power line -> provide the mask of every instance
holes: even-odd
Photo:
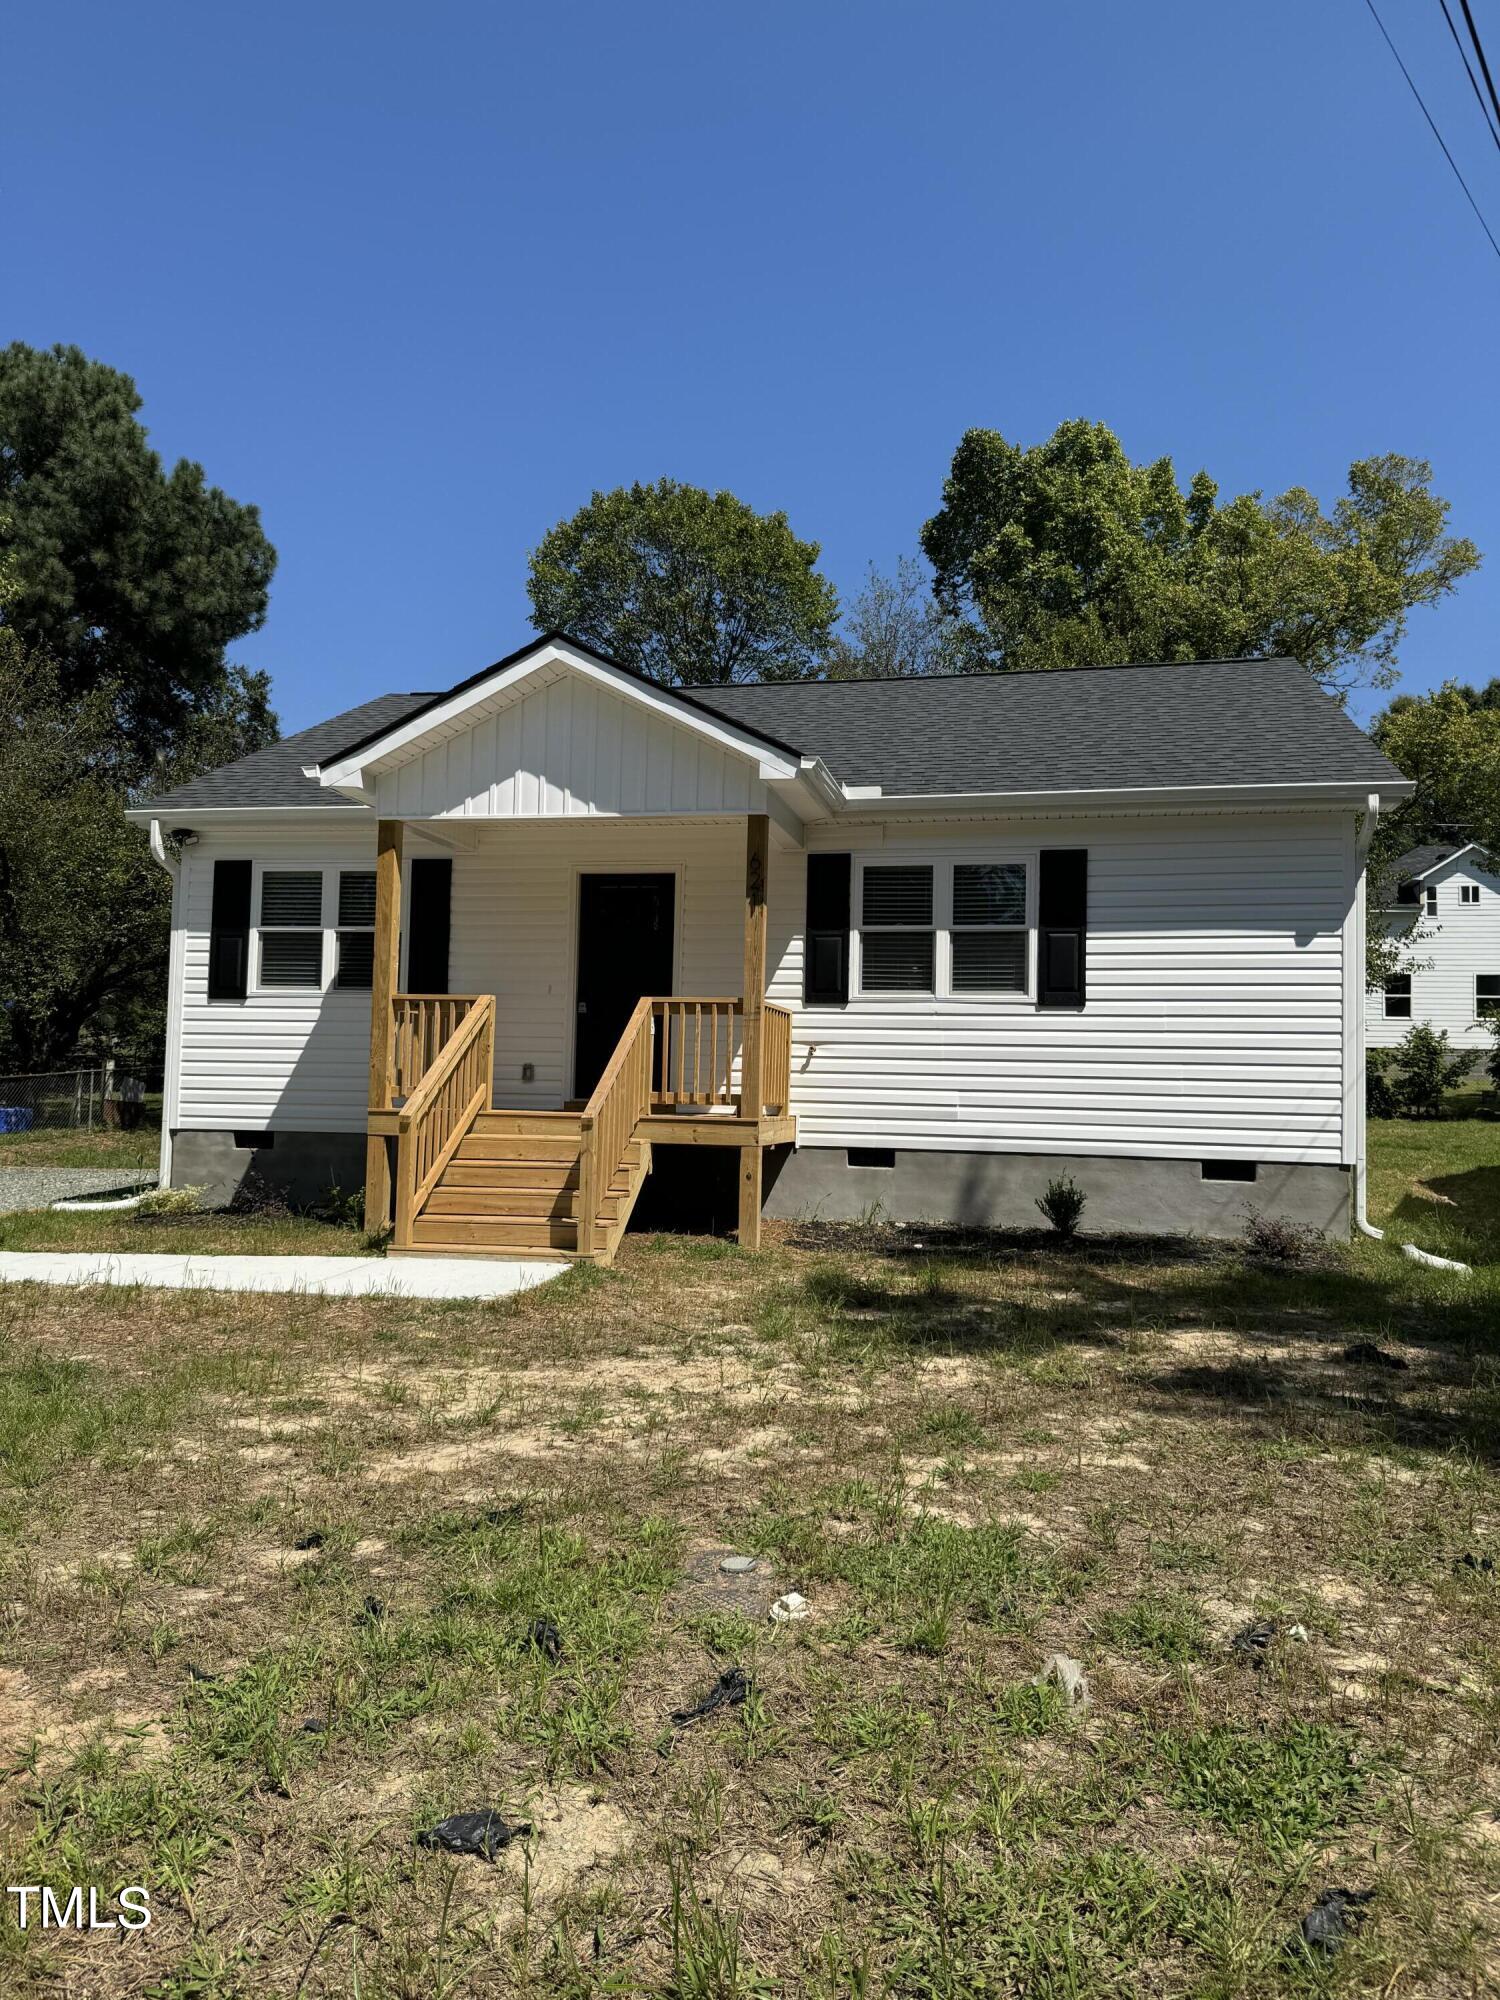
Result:
[[[1485,54],[1480,36],[1467,0],[1460,0],[1465,19],[1497,119],[1500,119],[1500,99]]]
[[[1481,211],[1408,70],[1388,32],[1372,0],[1365,0],[1368,9],[1421,110],[1467,200],[1499,261],[1500,246]]]
[[[1493,122],[1489,105],[1480,87],[1469,59],[1468,52],[1457,30],[1446,0],[1438,0],[1454,43],[1458,50],[1488,132],[1500,149],[1500,132]]]

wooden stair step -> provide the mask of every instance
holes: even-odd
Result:
[[[577,1188],[579,1178],[578,1162],[546,1160],[536,1161],[510,1160],[505,1161],[465,1160],[455,1157],[444,1170],[442,1181],[443,1186],[465,1186],[499,1191],[509,1187],[558,1191]]]
[[[422,1210],[422,1215],[445,1214],[555,1217],[570,1219],[576,1218],[577,1190],[516,1187],[494,1188],[484,1186],[450,1185],[445,1178],[430,1195]]]
[[[524,1162],[530,1160],[547,1160],[575,1163],[579,1157],[580,1143],[579,1137],[493,1134],[471,1133],[461,1140],[454,1157],[461,1161]]]
[[[477,1113],[473,1129],[482,1134],[528,1135],[541,1137],[554,1136],[581,1136],[580,1118],[576,1112],[505,1111],[501,1110]]]
[[[441,1243],[474,1250],[489,1245],[508,1248],[577,1249],[578,1227],[574,1221],[527,1216],[431,1214],[425,1211],[413,1225],[413,1240],[418,1247],[435,1247]]]

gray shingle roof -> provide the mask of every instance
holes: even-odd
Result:
[[[1336,782],[1388,785],[1401,774],[1296,661],[1274,659],[881,681],[765,684],[695,691],[699,700],[742,725],[766,731],[819,756],[845,784],[879,785],[886,794],[950,794]]]
[[[141,808],[159,814],[198,807],[321,807],[365,810],[353,801],[302,776],[302,767],[316,764],[372,730],[391,728],[431,698],[425,693],[383,695],[227,765],[197,777],[173,791],[141,803]]]
[[[1399,857],[1392,865],[1393,871],[1398,877],[1408,879],[1422,875],[1442,862],[1457,854],[1470,844],[1466,838],[1456,838],[1448,842],[1418,846]]]
[[[1044,673],[851,682],[763,683],[691,691],[691,703],[784,746],[818,758],[847,786],[877,786],[888,796],[1353,782],[1379,789],[1401,775],[1297,662],[1275,659],[1078,669]],[[148,802],[158,814],[207,806],[337,808],[350,802],[303,776],[301,769],[359,744],[441,698],[416,693],[386,695]]]

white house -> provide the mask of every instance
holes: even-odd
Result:
[[[1367,994],[1367,1040],[1372,1047],[1394,1046],[1418,1023],[1446,1031],[1455,1048],[1483,1052],[1495,1047],[1489,1023],[1500,1018],[1500,877],[1493,859],[1477,843],[1457,841],[1414,848],[1395,863],[1396,898],[1386,916],[1395,933],[1416,933],[1411,954],[1416,969],[1393,977]]]
[[[1346,1232],[1363,1159],[1363,866],[1375,815],[1413,789],[1294,661],[1264,660],[869,682],[758,684],[678,692],[649,683],[563,635],[547,635],[444,693],[386,695],[138,808],[174,884],[163,1168],[171,1182],[230,1188],[250,1169],[304,1192],[364,1184],[371,1221],[393,1221],[395,1249],[611,1253],[652,1164],[733,1178],[742,1241],[758,1241],[761,1214],[1037,1224],[1035,1200],[1053,1176],[1070,1173],[1087,1194],[1086,1227],[1236,1234],[1249,1206]]]

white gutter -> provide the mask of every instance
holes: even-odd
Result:
[[[1356,916],[1356,948],[1358,956],[1359,998],[1355,1007],[1357,1112],[1356,1123],[1358,1138],[1354,1168],[1355,1191],[1354,1218],[1357,1229],[1370,1238],[1384,1241],[1384,1232],[1369,1221],[1367,1214],[1367,1096],[1365,966],[1367,914],[1366,871],[1368,854],[1379,819],[1380,796],[1372,792],[1367,799],[1365,818],[1356,840],[1358,910]]]
[[[178,1067],[180,1063],[182,994],[184,967],[182,919],[183,858],[180,853],[174,857],[163,839],[160,818],[149,819],[148,844],[152,856],[172,880],[169,940],[169,982],[161,1133],[157,1182],[163,1187],[169,1186],[172,1166],[172,1127],[176,1114]]]

